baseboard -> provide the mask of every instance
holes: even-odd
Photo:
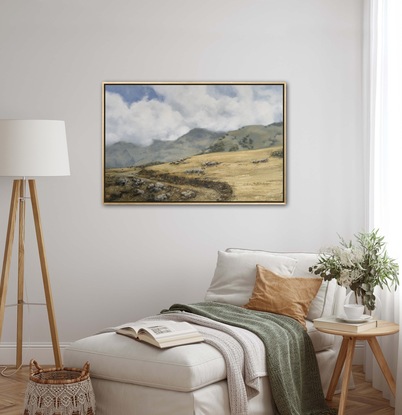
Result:
[[[31,359],[35,359],[40,365],[55,365],[52,344],[50,343],[30,343],[28,344],[23,344],[23,364],[28,365]],[[16,343],[4,343],[0,345],[0,366],[4,365],[11,366],[15,366],[16,354]],[[71,343],[61,343],[60,348],[61,354],[63,354],[63,350]]]

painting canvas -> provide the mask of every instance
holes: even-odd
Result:
[[[131,82],[127,83],[103,82],[103,200],[105,204],[286,204],[286,86],[285,82],[233,83],[147,83]]]

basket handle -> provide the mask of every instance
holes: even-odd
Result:
[[[89,362],[87,361],[84,365],[82,370],[81,373],[80,377],[83,377],[88,375],[89,374],[90,366]]]
[[[38,364],[36,360],[32,359],[31,358],[30,365],[30,374],[32,375],[37,371],[41,371],[42,369],[42,367]],[[36,367],[36,370],[35,369]]]

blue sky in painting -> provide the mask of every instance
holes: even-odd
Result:
[[[163,100],[163,96],[157,94],[152,86],[146,85],[137,85],[133,86],[132,84],[109,84],[104,86],[107,93],[114,93],[119,94],[126,103],[130,105],[133,103],[140,101],[144,99],[150,100],[155,99],[159,100]]]
[[[185,134],[193,128],[203,128],[215,131],[228,131],[237,129],[243,126],[255,124],[266,125],[283,120],[283,85],[264,84],[149,84],[105,84],[106,145],[121,141],[125,141],[140,145],[149,145],[155,140],[174,140]]]

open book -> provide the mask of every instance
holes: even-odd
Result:
[[[203,336],[190,324],[186,322],[164,321],[154,320],[156,321],[144,321],[128,326],[122,327],[116,330],[116,333],[149,343],[160,348],[164,348],[181,345],[199,342],[204,340]]]

